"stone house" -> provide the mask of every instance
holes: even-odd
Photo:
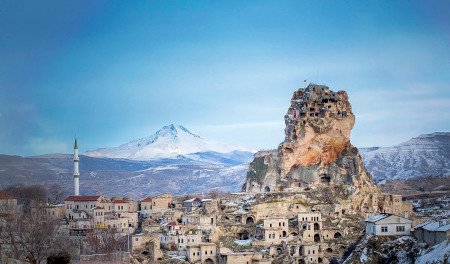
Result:
[[[141,215],[145,218],[150,216],[153,214],[162,214],[170,209],[173,198],[171,194],[164,194],[158,196],[152,197],[148,197],[140,201],[140,211]]]
[[[65,205],[63,204],[58,204],[54,205],[48,205],[44,208],[47,213],[53,220],[62,219],[64,218],[66,214],[65,209]]]
[[[190,212],[188,211],[193,211],[200,207],[201,207],[202,203],[202,199],[198,197],[197,197],[195,198],[194,198],[183,201],[183,208],[184,210]]]
[[[137,227],[137,212],[133,211],[136,207],[131,199],[121,200],[123,199],[114,198],[110,200],[102,196],[70,196],[65,199],[64,208],[65,216],[70,222],[70,228],[75,229],[109,228],[116,228],[119,232],[124,233],[134,232]]]
[[[300,259],[303,260],[303,263],[323,263],[323,254],[320,250],[319,244],[305,244],[299,247],[299,253],[301,257]],[[301,261],[298,262],[301,263]]]
[[[199,262],[203,264],[211,264],[218,263],[217,259],[216,244],[212,243],[202,243],[202,244],[194,246],[188,246],[187,249],[187,256],[188,262],[192,263],[196,263]]]
[[[117,230],[118,232],[123,233],[128,233],[133,232],[133,229],[129,227],[129,219],[127,218],[123,218],[116,216],[118,215],[111,214],[107,214],[104,219],[104,223],[105,227],[109,228],[113,228]]]
[[[96,228],[105,228],[105,217],[106,211],[104,207],[98,206],[93,209],[94,213],[93,214],[94,221],[94,224]]]
[[[69,215],[74,212],[78,211],[82,211],[87,212],[94,209],[95,207],[100,206],[102,201],[103,197],[99,195],[95,195],[97,196],[70,196],[66,198],[64,202],[66,209],[66,217],[70,219]]]
[[[263,239],[266,243],[267,244],[280,244],[284,241],[287,241],[289,237],[289,224],[287,218],[277,217],[279,218],[272,218],[264,219],[263,222],[262,229],[263,235]]]
[[[136,234],[132,235],[131,244],[132,248],[132,252],[138,253],[143,252],[145,252],[145,255],[153,262],[162,259],[163,255],[163,253],[160,249],[159,236],[140,233],[141,234]]]
[[[220,248],[220,251],[218,255],[218,263],[221,264],[247,263],[248,264],[259,263],[263,258],[262,253],[260,252],[232,252],[230,249],[226,248]]]
[[[160,243],[166,248],[170,250],[176,250],[182,255],[186,255],[186,250],[188,246],[194,246],[198,245],[202,243],[202,234],[201,230],[192,230],[180,229],[173,233],[160,233]]]
[[[447,240],[450,240],[450,218],[442,219],[434,221],[425,222],[414,227],[414,231],[413,233],[415,238],[417,238],[420,242],[424,242],[432,246],[440,243]]]
[[[183,213],[180,211],[176,210],[172,210],[164,213],[161,218],[161,222],[163,223],[167,223],[177,221],[182,218]]]
[[[192,214],[186,215],[185,213],[182,217],[182,224],[185,225],[198,225],[202,227],[202,229],[210,229],[214,226],[216,225],[217,220],[215,215]]]
[[[366,237],[374,236],[397,236],[410,235],[411,233],[412,220],[400,216],[389,214],[378,214],[368,217],[365,221],[365,231]]]
[[[319,212],[308,212],[304,213],[299,213],[297,217],[298,221],[299,233],[305,242],[321,242],[322,219],[321,213]]]

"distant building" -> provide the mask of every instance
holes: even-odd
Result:
[[[365,220],[365,229],[366,237],[374,236],[397,236],[410,235],[411,233],[412,220],[400,216],[389,214],[378,214],[370,217]]]
[[[419,241],[424,242],[432,246],[440,243],[447,240],[450,240],[450,218],[446,218],[448,219],[443,219],[439,220],[426,222],[418,225],[414,227],[414,235]]]
[[[0,214],[11,214],[16,213],[18,209],[17,200],[16,198],[12,196],[5,192],[0,192]]]
[[[69,225],[71,229],[82,229],[105,228],[114,228],[121,233],[134,232],[138,225],[137,215],[135,202],[130,199],[120,199],[114,198],[111,200],[99,195],[93,196],[70,196],[66,198],[64,204],[66,217],[69,221]]]
[[[158,216],[159,217],[164,213],[170,210],[170,208],[173,198],[171,194],[163,194],[158,196],[152,197],[148,197],[140,201],[140,211],[141,215],[145,218],[154,216]]]
[[[201,206],[202,202],[202,199],[197,197],[195,198],[194,198],[183,201],[183,208],[188,211],[192,211],[196,209]]]

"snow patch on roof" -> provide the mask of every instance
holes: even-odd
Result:
[[[388,214],[377,214],[369,217],[364,221],[369,222],[376,222],[386,218],[390,215]]]

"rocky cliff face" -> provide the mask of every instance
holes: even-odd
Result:
[[[294,92],[290,106],[285,117],[285,139],[276,150],[260,152],[254,155],[254,161],[250,164],[246,182],[242,189],[247,192],[300,191],[307,191],[324,187],[341,186],[347,187],[348,195],[357,198],[363,199],[364,195],[370,193],[378,193],[379,189],[372,180],[370,175],[365,168],[357,149],[350,142],[350,134],[355,122],[355,117],[352,112],[347,93],[343,91],[333,92],[327,86],[311,84],[305,88],[301,88]]]

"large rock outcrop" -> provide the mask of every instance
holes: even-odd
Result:
[[[355,206],[361,206],[365,195],[380,192],[365,168],[357,149],[350,142],[350,134],[355,122],[355,117],[352,112],[347,93],[343,91],[334,92],[324,85],[309,84],[306,88],[301,88],[294,92],[290,106],[285,117],[285,139],[276,150],[258,152],[249,166],[246,182],[243,187],[243,191],[250,192],[267,192],[280,191],[293,192],[314,190],[339,186],[347,190],[347,196],[351,195],[353,200],[359,200]]]

